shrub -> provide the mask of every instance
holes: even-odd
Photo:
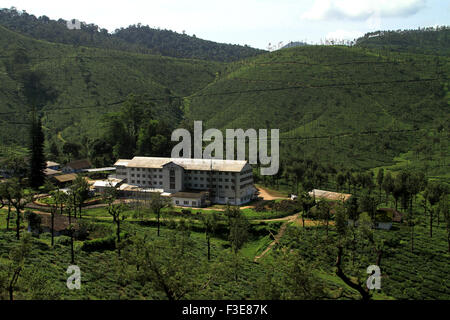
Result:
[[[60,236],[56,238],[55,241],[56,244],[64,246],[70,245],[71,241],[71,238],[67,236]]]
[[[88,240],[83,243],[81,250],[88,252],[98,251],[109,250],[114,250],[116,247],[116,236],[114,235],[110,235],[110,236],[102,238],[92,240]],[[127,235],[126,233],[120,233],[121,239],[126,239]]]

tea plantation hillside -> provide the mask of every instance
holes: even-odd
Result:
[[[153,99],[155,104],[154,114],[158,117],[172,119],[175,123],[180,116],[176,101],[170,101],[169,96],[182,96],[192,94],[206,85],[214,79],[216,71],[221,68],[221,64],[198,60],[178,59],[153,55],[144,55],[111,50],[107,50],[58,44],[32,39],[0,27],[0,124],[2,128],[0,135],[1,144],[13,144],[26,145],[27,135],[27,114],[34,104],[43,116],[43,122],[48,138],[58,135],[63,138],[79,139],[81,135],[94,136],[98,135],[98,119],[102,114],[116,110],[129,94],[146,95]],[[27,100],[27,94],[34,96],[35,101]]]
[[[412,148],[428,134],[439,134],[436,129],[448,131],[449,100],[448,85],[449,59],[444,57],[394,53],[384,55],[363,48],[336,46],[304,46],[274,52],[228,65],[225,72],[213,83],[186,99],[184,109],[188,118],[193,120],[203,119],[207,127],[224,128],[279,128],[285,152],[307,155],[336,164],[350,164],[361,167],[370,167],[392,163],[393,157]]]

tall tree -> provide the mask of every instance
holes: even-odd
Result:
[[[116,204],[115,202],[118,197],[118,192],[116,188],[112,187],[108,187],[105,192],[104,196],[104,200],[107,204],[107,208],[108,214],[112,216],[113,221],[116,225],[116,237],[118,253],[119,257],[121,254],[121,246],[120,241],[121,243],[120,233],[121,221],[126,220],[126,215],[123,214],[125,207],[123,203]]]
[[[31,250],[32,239],[30,234],[28,232],[21,240],[18,245],[13,248],[10,252],[9,256],[9,260],[7,266],[7,272],[8,276],[7,289],[9,293],[9,297],[10,301],[14,301],[14,293],[18,280],[24,269],[26,256],[27,257]]]
[[[383,184],[384,180],[384,169],[382,168],[380,168],[377,173],[377,178],[376,176],[378,187],[379,185],[379,203],[381,203],[382,189]]]
[[[390,171],[388,171],[383,180],[382,187],[385,192],[386,196],[386,204],[388,204],[389,195],[393,192],[394,188],[394,181],[392,177],[392,175]]]
[[[72,159],[80,157],[79,156],[79,154],[82,146],[76,143],[69,142],[65,142],[63,145],[62,150],[64,154],[68,157],[68,159],[69,163]]]
[[[195,293],[206,290],[214,279],[221,274],[217,272],[215,273],[211,271],[212,266],[198,256],[184,251],[183,237],[179,237],[176,233],[168,237],[161,237],[147,242],[140,240],[138,236],[133,236],[130,240],[130,244],[124,250],[124,262],[135,267],[132,272],[122,271],[120,268],[118,276],[122,280],[125,276],[144,284],[149,284],[153,288],[152,292],[157,292],[163,295],[170,301],[180,300],[188,295],[192,297]],[[194,246],[193,242],[190,246]]]
[[[338,192],[342,192],[341,191],[346,181],[346,177],[344,173],[340,172],[336,175],[336,183],[338,188]]]
[[[236,254],[242,247],[248,239],[248,235],[249,223],[246,217],[240,212],[239,208],[228,205],[225,214],[228,218],[229,236],[229,240],[231,245],[232,251]]]
[[[344,206],[345,206],[348,217],[353,221],[353,226],[356,226],[356,221],[358,220],[360,211],[359,210],[359,200],[356,196],[352,196],[345,202]]]
[[[327,200],[321,198],[317,204],[317,206],[319,219],[321,219],[326,229],[326,234],[328,238],[329,225],[329,221],[331,218],[331,209],[330,205]]]
[[[157,215],[157,235],[160,236],[160,222],[161,210],[166,207],[170,207],[172,205],[171,200],[165,197],[162,197],[160,193],[154,193],[150,201],[150,208],[152,212],[153,213]]]
[[[17,178],[13,178],[8,185],[6,190],[8,199],[11,204],[16,210],[16,234],[17,240],[20,240],[20,228],[22,217],[22,211],[27,203],[31,202],[33,195],[31,194],[26,194],[24,189],[20,182]]]
[[[300,209],[301,207],[302,213],[301,217],[302,219],[302,223],[303,229],[305,226],[305,218],[308,214],[309,216],[310,209],[314,207],[315,203],[309,193],[305,191],[302,190],[298,196],[297,199]]]
[[[441,197],[440,204],[439,209],[440,209],[443,215],[446,225],[447,237],[448,247],[448,251],[450,254],[450,215],[449,202],[448,195],[444,195]]]
[[[218,219],[217,214],[213,213],[202,216],[202,220],[205,228],[205,234],[207,242],[207,246],[208,250],[207,253],[208,261],[210,261],[210,241],[211,237],[214,233],[218,225]]]
[[[434,236],[433,235],[433,216],[436,210],[434,206],[438,203],[440,198],[443,193],[443,189],[442,185],[438,182],[434,181],[431,181],[427,186],[425,190],[424,195],[425,199],[430,203],[430,211],[429,209],[430,221],[429,225],[430,227],[430,237]]]
[[[33,112],[30,134],[30,160],[29,183],[33,189],[37,189],[44,184],[45,180],[45,176],[44,171],[46,167],[46,163],[44,153],[44,135],[42,129],[41,119],[36,117],[35,113]]]
[[[70,188],[72,190],[74,197],[75,203],[79,210],[79,217],[81,220],[81,215],[82,207],[84,203],[89,197],[90,186],[89,185],[87,181],[83,176],[79,175],[78,174],[73,184]]]
[[[9,231],[9,226],[11,214],[11,206],[12,208],[11,199],[11,195],[9,191],[9,186],[11,182],[7,181],[3,183],[0,183],[0,197],[2,201],[1,204],[3,208],[6,202],[8,209],[6,220],[6,230]]]

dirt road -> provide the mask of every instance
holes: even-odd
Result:
[[[266,189],[259,187],[257,188],[259,192],[259,196],[265,200],[269,200],[284,199],[289,199],[286,197],[282,197],[270,195],[268,191]]]

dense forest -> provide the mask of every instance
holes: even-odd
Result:
[[[171,57],[199,59],[226,62],[235,61],[240,59],[257,55],[265,51],[245,46],[218,43],[200,39],[193,35],[181,34],[168,30],[154,29],[140,24],[118,29],[111,33],[107,30],[94,24],[81,23],[81,30],[68,30],[66,21],[61,19],[57,20],[52,20],[45,16],[36,17],[25,12],[12,9],[0,9],[0,25],[12,30],[31,37],[57,43],[67,44],[77,46],[84,46],[115,50],[121,50],[130,52],[162,55]]]
[[[378,31],[365,34],[364,37],[358,38],[356,41],[356,46],[372,49],[387,50],[398,52],[406,52],[433,55],[449,56],[450,52],[450,28],[447,26],[439,26],[435,27],[421,28],[408,30],[386,31]]]

